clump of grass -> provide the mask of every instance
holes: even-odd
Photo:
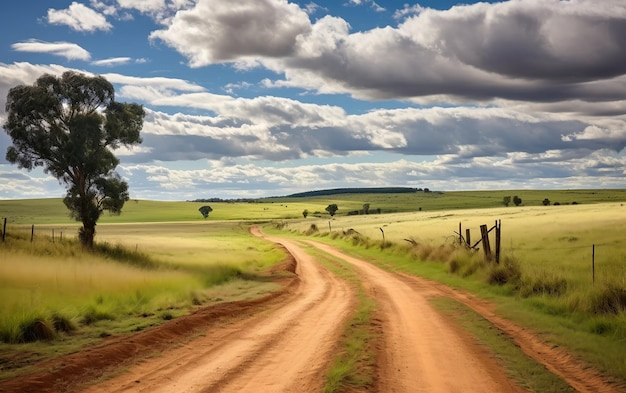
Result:
[[[317,225],[313,224],[311,224],[309,228],[304,232],[305,234],[305,235],[309,236],[318,232],[319,232]]]
[[[72,320],[68,317],[58,312],[54,312],[51,317],[51,322],[54,327],[55,331],[60,332],[69,333],[76,330],[76,326]]]
[[[47,318],[40,316],[36,316],[36,317],[25,320],[20,324],[20,334],[21,338],[20,342],[50,341],[57,336],[53,323]]]
[[[534,295],[561,296],[567,291],[567,280],[553,273],[547,272],[543,272],[535,276],[526,275],[521,278],[518,290],[519,295],[526,298]]]
[[[76,326],[71,319],[58,312],[47,313],[48,312],[34,311],[35,310],[17,315],[9,315],[0,322],[0,342],[11,344],[27,343],[41,341],[49,341],[58,337],[59,333],[68,333],[75,330]]]
[[[451,254],[447,262],[448,264],[448,271],[451,273],[456,274],[462,277],[468,277],[482,269],[487,265],[483,258],[476,254],[471,252],[468,250],[459,249]]]
[[[520,281],[522,274],[520,267],[519,261],[511,257],[505,257],[500,264],[491,264],[488,271],[487,282],[492,285],[497,285],[514,284]]]
[[[90,325],[102,320],[115,320],[115,317],[113,313],[104,310],[93,305],[89,305],[82,314],[81,321],[82,325]]]
[[[618,313],[626,311],[626,288],[615,283],[610,282],[599,286],[598,288],[592,291],[589,302],[590,311],[594,314],[612,314],[617,315]]]

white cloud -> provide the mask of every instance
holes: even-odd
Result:
[[[259,0],[255,1],[233,0],[226,2],[219,0],[199,0],[194,8],[178,12],[166,29],[155,31],[150,34],[151,41],[158,39],[173,47],[189,59],[189,63],[193,68],[221,62],[242,61],[249,57],[280,57],[290,55],[294,48],[296,37],[311,28],[307,14],[295,4],[282,0]]]
[[[104,18],[106,17],[81,3],[73,2],[68,8],[63,10],[48,9],[47,19],[50,24],[65,25],[69,26],[73,30],[84,32],[93,32],[98,30],[109,31],[113,26]]]
[[[246,2],[239,0],[233,5],[213,0],[200,0],[195,7],[178,13],[167,27],[150,34],[153,40],[160,40],[183,54],[194,68],[226,62],[240,68],[263,66],[284,76],[284,80],[273,81],[273,86],[298,87],[326,94],[346,93],[360,99],[405,99],[424,104],[447,102],[461,103],[492,102],[499,100],[551,103],[562,101],[607,102],[626,99],[626,44],[621,33],[626,27],[626,6],[622,0],[607,0],[600,8],[594,0],[568,1],[548,0],[544,1],[526,0],[456,6],[444,11],[408,5],[394,14],[402,22],[397,26],[350,33],[348,23],[341,18],[326,16],[312,24],[305,10],[285,1],[273,0]],[[371,1],[351,0],[352,5],[376,4]]]
[[[46,53],[58,56],[64,57],[68,60],[83,60],[88,61],[91,57],[90,53],[75,43],[63,42],[48,42],[31,39],[24,42],[15,43],[11,45],[12,49],[23,52],[42,53]]]
[[[115,57],[117,58],[100,59],[102,60],[92,61],[91,63],[92,65],[99,66],[112,67],[126,64],[130,63],[132,59],[129,57]]]

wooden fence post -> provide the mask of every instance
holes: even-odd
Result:
[[[500,263],[501,240],[501,220],[496,220],[496,228],[495,239],[496,243],[495,248],[495,257],[496,265]]]
[[[382,234],[382,244],[384,248],[385,245],[385,235],[384,231],[382,227],[379,228]]]
[[[480,227],[483,247],[485,258],[487,261],[491,261],[492,257],[489,240],[488,231],[487,225],[481,225]]]
[[[34,227],[35,229],[34,223],[31,227],[31,244],[34,240]]]
[[[2,239],[3,243],[5,241],[6,231],[7,218],[5,216],[4,221],[2,235]]]
[[[459,232],[458,230],[459,238],[459,245],[461,245],[463,244],[462,229],[462,224],[463,223],[459,222]]]
[[[470,234],[470,230],[468,227],[466,230],[466,243],[468,247],[471,245]]]
[[[54,239],[55,235],[54,233],[54,229],[52,229],[52,243],[54,243]]]
[[[592,283],[594,286],[595,282],[595,244],[593,244],[592,247]]]

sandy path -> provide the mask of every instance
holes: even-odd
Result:
[[[195,339],[183,347],[168,351],[161,356],[147,360],[120,376],[91,387],[84,391],[89,393],[114,392],[296,392],[309,392],[320,391],[324,383],[324,377],[343,326],[343,322],[348,316],[354,301],[352,291],[348,284],[336,278],[293,243],[282,239],[270,239],[284,245],[297,259],[297,273],[301,282],[294,297],[285,305],[212,331],[207,331],[205,336]]]
[[[522,391],[508,380],[502,369],[486,356],[482,355],[432,308],[427,301],[428,295],[433,293],[428,289],[422,291],[408,284],[396,275],[385,271],[369,263],[342,253],[333,247],[321,243],[308,241],[308,243],[329,254],[344,260],[353,265],[361,272],[363,279],[373,291],[380,306],[383,327],[384,349],[381,354],[384,367],[379,367],[378,386],[381,392],[511,392]]]

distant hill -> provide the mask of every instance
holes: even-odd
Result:
[[[300,198],[320,196],[325,196],[343,194],[376,194],[399,193],[413,193],[426,191],[420,188],[396,187],[379,187],[375,188],[341,188],[310,191],[297,193],[286,196],[288,198]]]

